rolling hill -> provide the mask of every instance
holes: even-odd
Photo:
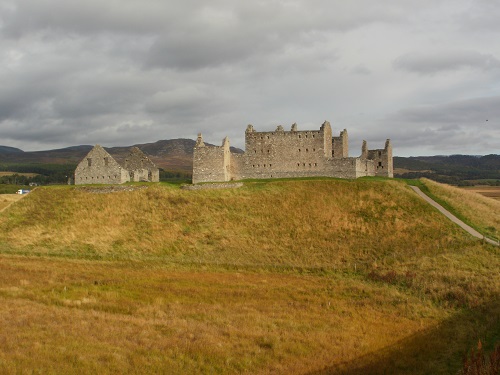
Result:
[[[8,154],[17,153],[21,153],[24,152],[20,149],[12,147],[4,146],[0,146],[0,154]]]
[[[64,186],[39,188],[0,214],[0,346],[0,373],[20,368],[52,373],[158,373],[167,369],[171,373],[307,373],[330,374],[352,373],[447,374],[459,371],[464,353],[480,341],[487,352],[500,337],[500,274],[500,254],[498,248],[470,237],[415,195],[402,180],[363,179],[353,181],[326,179],[245,182],[240,189],[186,191],[170,184],[132,185],[117,188]],[[425,181],[423,187],[440,198],[478,228],[500,231],[499,202],[461,190]]]
[[[478,180],[499,180],[497,184],[500,184],[500,155],[495,154],[482,156],[459,155],[443,156],[411,157],[406,158],[400,157],[394,157],[395,177],[406,178],[415,178],[426,177],[438,181],[453,184],[467,185],[467,181],[472,184]]]
[[[153,161],[161,168],[166,170],[192,172],[192,164],[193,148],[196,141],[189,139],[173,139],[171,140],[161,140],[153,143],[137,144],[131,146],[115,147],[104,147],[118,160],[123,160],[128,154],[131,147],[138,147],[143,151],[150,156]],[[0,146],[0,164],[30,164],[34,163],[51,164],[70,164],[75,165],[81,161],[93,146],[84,145],[44,151],[27,152],[17,149],[5,146]],[[232,152],[244,152],[237,148],[231,147]]]

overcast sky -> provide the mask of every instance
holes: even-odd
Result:
[[[257,131],[270,131],[282,124],[287,131],[295,121],[300,130],[318,129],[325,119],[330,121],[335,135],[347,127],[350,140],[350,156],[360,155],[361,140],[367,139],[369,148],[382,148],[386,138],[391,138],[396,156],[500,153],[500,3],[496,0],[257,0],[253,1],[219,0],[203,1],[185,0],[0,0],[0,144],[29,150],[43,150],[83,144],[122,146],[175,138],[195,138],[201,131],[206,142],[220,144],[224,136],[229,136],[231,145],[243,148],[245,126],[251,123]]]

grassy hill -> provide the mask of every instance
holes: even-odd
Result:
[[[316,179],[304,180],[247,182],[240,189],[187,191],[169,184],[131,185],[119,190],[96,186],[39,188],[0,214],[0,372],[14,372],[20,368],[46,372],[115,373],[119,372],[222,373],[357,373],[446,374],[458,371],[463,354],[481,340],[486,351],[500,338],[500,250],[469,237],[413,193],[403,181],[367,179],[355,180]],[[423,181],[427,188],[478,228],[499,231],[498,202],[484,197],[471,198],[473,193]]]

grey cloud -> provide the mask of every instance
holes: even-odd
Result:
[[[351,71],[352,73],[358,75],[367,75],[371,74],[371,71],[366,66],[362,65],[358,65],[351,69]]]
[[[147,67],[164,67],[178,69],[197,69],[216,66],[222,64],[230,64],[257,52],[259,47],[254,44],[253,41],[243,37],[236,37],[230,34],[213,36],[207,35],[186,35],[181,33],[176,35],[166,35],[159,38],[152,46],[148,54],[145,62]]]
[[[155,113],[160,113],[172,111],[191,112],[195,107],[195,109],[205,105],[209,106],[213,102],[210,93],[204,88],[192,86],[187,86],[167,91],[158,92],[151,96],[146,102],[144,107],[147,111]]]
[[[362,0],[348,2],[338,1],[334,3],[335,11],[330,11],[332,3],[325,0],[301,1],[281,1],[261,3],[237,3],[221,0],[201,5],[193,0],[180,3],[154,0],[124,2],[116,0],[105,1],[89,0],[77,3],[58,0],[18,0],[8,2],[10,10],[4,13],[2,30],[5,35],[20,37],[39,32],[49,33],[46,37],[95,37],[103,34],[116,35],[126,35],[132,38],[148,37],[156,40],[145,59],[146,66],[182,69],[195,69],[240,61],[251,55],[272,53],[286,45],[300,44],[302,36],[316,32],[341,32],[360,27],[373,22],[386,22],[402,16],[404,8],[394,2],[393,7],[379,7]]]
[[[464,68],[470,68],[485,71],[500,69],[500,61],[491,54],[483,54],[474,51],[452,50],[443,50],[439,51],[415,52],[403,55],[396,59],[394,63],[394,68],[420,74],[434,74],[439,72],[452,71]]]
[[[246,29],[261,29],[263,35],[268,34],[269,30],[281,30],[291,33],[295,30],[316,29],[348,30],[370,22],[391,21],[405,16],[408,5],[396,0],[390,1],[390,5],[383,7],[366,0],[340,1],[315,0],[305,1],[242,2],[236,3],[231,0],[215,0],[207,3],[191,0],[177,2],[158,0],[127,1],[111,0],[104,2],[97,0],[88,0],[81,2],[58,0],[4,0],[1,19],[4,31],[9,35],[18,37],[37,30],[50,30],[88,34],[104,32],[131,33],[156,33],[161,30],[190,29],[200,32],[220,28],[232,31]]]
[[[454,153],[467,153],[480,154],[496,152],[500,151],[500,108],[500,96],[495,96],[458,101],[441,104],[421,106],[402,110],[387,117],[383,123],[390,128],[397,147],[408,148],[418,146],[422,148],[427,147],[437,153],[446,153],[450,151]]]
[[[45,30],[67,33],[88,34],[92,35],[103,32],[122,33],[148,33],[161,27],[166,23],[175,23],[176,19],[170,16],[168,3],[162,1],[144,0],[139,2],[111,0],[105,2],[97,0],[88,0],[81,2],[54,0],[17,0],[5,2],[10,5],[3,13],[2,21],[4,33],[12,37],[22,37],[30,33]]]
[[[439,149],[443,139],[455,139],[460,146],[462,136],[474,133],[481,139],[499,136],[492,124],[498,116],[491,108],[499,102],[457,100],[491,95],[500,89],[497,82],[500,47],[477,34],[461,33],[455,12],[458,8],[452,0],[388,0],[382,4],[367,0],[285,0],[250,2],[236,2],[232,0],[196,1],[142,0],[77,1],[61,0],[0,0],[0,142],[25,149],[99,143],[111,146],[146,142],[169,138],[194,137],[200,131],[214,144],[229,134],[233,145],[243,147],[244,126],[251,122],[261,131],[297,122],[302,129],[318,127],[327,118],[336,130],[348,128],[354,151],[364,137],[375,147],[382,146],[385,138],[393,138],[396,150],[408,149],[416,143]],[[427,29],[429,13],[435,20],[446,17],[446,24],[437,22],[431,31]],[[472,4],[476,19],[488,17],[478,6]],[[413,45],[421,52],[403,55],[408,45]],[[455,46],[457,51],[437,50],[443,44]],[[473,29],[472,18],[466,22],[460,14],[468,31]],[[461,74],[436,76],[445,71],[457,71]],[[488,113],[489,122],[479,120],[481,113]],[[449,104],[431,104],[433,100]]]
[[[465,33],[480,33],[483,37],[489,35],[496,36],[500,30],[500,24],[498,21],[500,18],[500,8],[495,0],[476,0],[472,2],[469,2],[467,8],[457,18],[458,24],[461,31]]]
[[[500,119],[500,96],[495,96],[491,97],[477,98],[472,99],[457,101],[441,104],[421,106],[402,110],[388,118],[392,121],[402,121],[414,124],[443,124],[447,126],[450,124],[458,124],[466,126],[480,125],[492,128],[496,127]]]

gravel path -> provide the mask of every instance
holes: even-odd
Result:
[[[453,222],[460,226],[462,228],[475,237],[482,239],[487,242],[494,245],[499,246],[500,244],[497,242],[484,236],[480,233],[459,219],[439,204],[422,192],[417,186],[409,186],[420,196],[430,204],[439,210],[443,214]]]

